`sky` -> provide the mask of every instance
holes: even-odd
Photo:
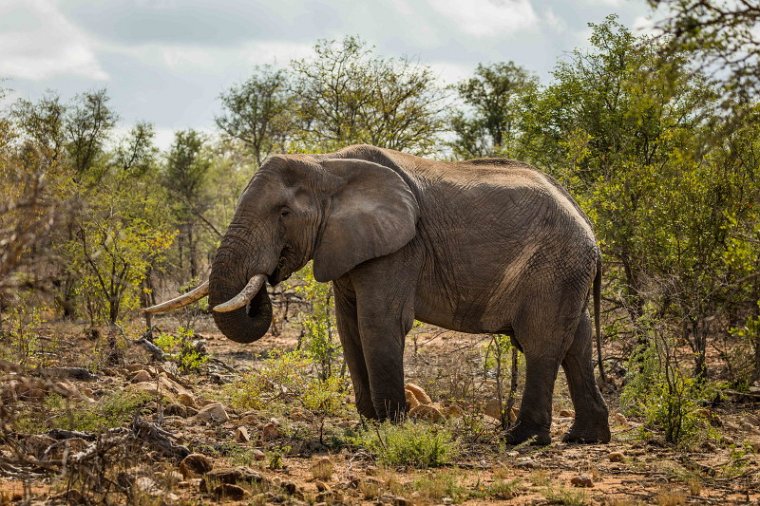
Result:
[[[470,76],[477,64],[511,60],[535,73],[546,83],[558,58],[588,45],[589,22],[600,22],[609,14],[616,13],[623,24],[639,31],[652,26],[645,0],[0,0],[0,86],[11,90],[6,102],[22,97],[35,100],[51,89],[67,100],[80,92],[105,88],[120,119],[118,129],[125,131],[140,120],[155,125],[159,147],[168,148],[175,130],[193,128],[213,133],[215,116],[221,113],[219,94],[247,78],[258,63],[286,66],[291,59],[308,57],[318,39],[340,39],[346,35],[359,35],[382,56],[407,57],[431,67],[445,84]]]

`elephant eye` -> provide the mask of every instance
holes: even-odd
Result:
[[[289,215],[291,211],[289,208],[285,207],[283,207],[280,211],[280,216],[284,218],[285,217]]]

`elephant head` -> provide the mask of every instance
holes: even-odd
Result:
[[[189,303],[208,293],[216,324],[222,333],[236,342],[247,343],[260,339],[269,329],[273,309],[264,283],[275,285],[303,267],[309,260],[314,259],[314,275],[317,281],[330,281],[338,278],[365,261],[395,252],[415,237],[419,208],[412,190],[400,175],[388,167],[364,160],[330,159],[302,155],[298,156],[270,156],[262,165],[241,195],[233,218],[213,261],[207,285],[169,302],[145,310],[149,312],[160,312]]]

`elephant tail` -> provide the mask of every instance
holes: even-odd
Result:
[[[602,351],[601,315],[601,296],[602,274],[602,259],[600,253],[597,259],[596,273],[593,283],[593,297],[594,309],[595,327],[597,350],[597,359],[600,377],[602,382],[606,384],[607,382],[606,376],[604,370]]]

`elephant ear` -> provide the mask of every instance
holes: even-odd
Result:
[[[332,195],[323,226],[323,230],[316,247],[314,257],[314,276],[317,281],[326,281],[337,279],[357,265],[371,259],[387,255],[399,250],[414,237],[419,213],[419,206],[408,184],[392,169],[369,161],[350,159],[321,160],[322,166],[340,181],[336,190]]]

